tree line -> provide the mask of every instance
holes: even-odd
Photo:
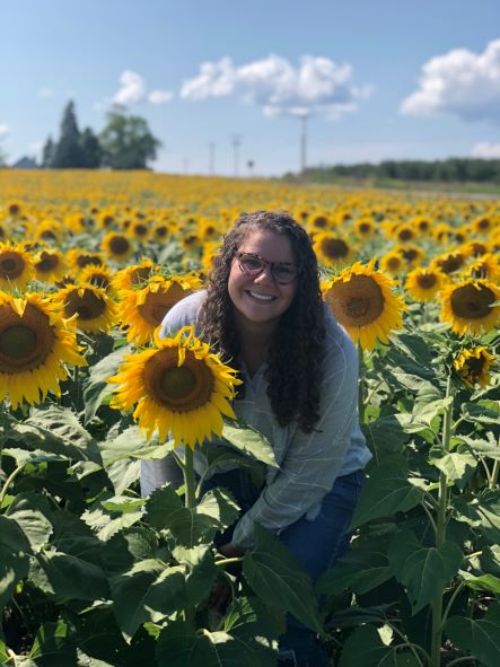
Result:
[[[488,159],[452,157],[444,160],[425,161],[415,160],[385,160],[378,164],[366,163],[347,165],[340,164],[328,166],[321,166],[308,168],[301,174],[302,178],[316,182],[327,182],[337,178],[368,179],[391,179],[407,181],[442,182],[487,182],[500,183],[500,159]]]
[[[79,129],[74,102],[70,100],[64,109],[61,122],[59,137],[55,142],[50,135],[43,146],[41,167],[48,169],[80,168],[91,169],[106,167],[113,169],[146,169],[150,161],[156,158],[157,150],[162,144],[151,132],[146,120],[141,117],[127,114],[121,107],[114,107],[107,115],[106,125],[98,135],[88,126],[83,131]]]

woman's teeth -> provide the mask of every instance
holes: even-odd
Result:
[[[262,295],[248,290],[248,294],[252,297],[260,301],[264,301],[269,302],[275,300],[276,297],[267,295]]]

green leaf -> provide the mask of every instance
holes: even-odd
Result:
[[[7,603],[11,596],[16,583],[28,574],[29,568],[29,553],[31,552],[30,543],[19,525],[13,520],[0,515],[0,610]]]
[[[142,500],[138,503],[134,503],[134,500],[127,497],[122,507],[119,502],[114,503],[115,497],[111,497],[107,499],[111,504],[112,509],[107,509],[104,506],[105,500],[95,503],[90,509],[85,511],[82,515],[84,522],[95,531],[99,539],[105,541],[121,530],[130,527],[142,519]]]
[[[161,444],[156,437],[151,438],[147,438],[138,426],[131,426],[119,434],[99,444],[104,464],[107,468],[116,462],[132,459],[161,459],[174,450],[173,441]]]
[[[354,515],[351,527],[355,528],[373,519],[392,516],[399,511],[408,511],[418,504],[422,498],[422,492],[408,481],[407,463],[402,459],[400,464],[393,463],[372,468],[362,490]]]
[[[108,467],[106,471],[112,483],[116,495],[121,495],[135,483],[140,479],[141,462],[138,460],[123,459],[125,460],[117,461]]]
[[[120,628],[126,640],[130,641],[137,630],[146,621],[158,622],[167,615],[184,608],[186,603],[184,568],[181,566],[171,567],[160,561],[153,559],[149,559],[134,564],[130,570],[112,577],[110,581],[114,613]]]
[[[110,538],[102,547],[100,552],[101,560],[104,568],[108,573],[113,574],[125,571],[131,568],[135,562],[143,560],[154,559],[156,556],[158,548],[158,541],[153,532],[147,528],[135,526],[124,530]]]
[[[369,540],[364,544],[359,546],[354,544],[343,557],[336,562],[333,568],[325,571],[316,584],[316,592],[326,594],[338,594],[348,588],[358,594],[363,594],[381,585],[390,579],[393,575],[386,553],[387,547],[387,539]]]
[[[275,459],[273,448],[267,439],[260,433],[256,430],[247,426],[243,427],[237,426],[235,422],[230,423],[224,423],[222,434],[223,437],[230,445],[255,459],[273,467],[279,467]]]
[[[401,453],[404,449],[405,444],[409,438],[409,434],[406,433],[397,415],[390,415],[381,417],[374,421],[363,425],[363,430],[370,448],[375,454],[378,462],[385,452],[394,453]]]
[[[85,408],[85,424],[89,422],[95,417],[100,406],[112,395],[115,390],[115,386],[107,383],[107,379],[116,373],[123,360],[124,356],[132,351],[132,346],[124,346],[109,354],[91,367],[88,378],[85,383],[83,393]]]
[[[500,491],[486,491],[471,500],[467,502],[458,497],[453,500],[456,511],[456,520],[467,523],[477,529],[487,541],[494,545],[500,543]]]
[[[444,473],[447,477],[449,481],[456,481],[462,479],[466,472],[467,468],[475,468],[477,465],[477,461],[473,455],[465,453],[451,452],[439,458],[431,458],[429,462]]]
[[[483,619],[477,620],[461,616],[454,616],[449,619],[445,627],[446,634],[453,644],[466,653],[471,653],[479,661],[487,667],[498,667],[500,652],[500,607],[499,603],[493,603]]]
[[[217,488],[207,492],[203,497],[197,507],[197,511],[205,515],[210,516],[218,522],[219,529],[223,530],[230,526],[238,519],[239,513],[239,507],[230,494],[225,490]]]
[[[262,667],[259,652],[250,645],[225,632],[210,632],[206,630],[196,632],[190,625],[183,621],[175,621],[162,630],[157,643],[157,663],[159,667],[218,667]]]
[[[76,651],[76,646],[74,640],[69,636],[68,627],[62,620],[55,623],[46,623],[40,626],[36,634],[35,639],[29,657],[37,667],[66,667],[77,664]]]
[[[483,400],[476,403],[469,402],[462,405],[462,414],[466,420],[474,423],[491,424],[498,425],[500,422],[500,405],[498,401]]]
[[[412,531],[404,530],[396,535],[392,542],[388,552],[388,557],[396,577],[406,588],[412,609],[412,614],[416,613],[429,603],[438,590],[445,585],[456,575],[463,560],[463,553],[455,543],[448,541],[438,548],[434,547],[426,547],[420,543]]]
[[[322,632],[322,628],[318,613],[316,600],[310,578],[300,567],[288,550],[277,538],[259,525],[255,523],[255,536],[256,546],[250,551],[245,554],[243,561],[243,573],[247,581],[256,594],[266,603],[290,612],[303,623],[318,632]]]
[[[431,426],[431,423],[435,417],[443,414],[453,403],[453,397],[451,396],[443,398],[440,398],[441,394],[433,392],[422,394],[418,394],[415,400],[414,407],[412,414],[412,420],[416,423],[422,423]]]
[[[375,627],[368,625],[363,625],[352,632],[344,643],[338,667],[373,667],[380,664],[380,661],[386,656],[388,649],[383,645]]]
[[[500,443],[493,441],[472,438],[467,436],[460,436],[461,440],[475,453],[482,457],[489,458],[495,460],[500,460]]]
[[[101,568],[93,564],[71,555],[53,551],[36,554],[37,562],[44,574],[50,586],[51,591],[60,599],[64,600],[71,599],[76,599],[93,601],[100,598],[105,598],[109,595],[106,579]]]
[[[210,543],[218,530],[223,527],[217,515],[220,511],[215,501],[210,502],[212,496],[207,500],[206,512],[202,504],[193,508],[186,508],[172,486],[165,485],[159,489],[155,490],[148,499],[146,505],[148,520],[153,527],[160,529],[168,529],[178,544],[190,548],[201,544]]]
[[[491,592],[496,594],[500,594],[500,578],[491,574],[485,574],[478,576],[471,575],[467,572],[463,572],[461,573],[467,587],[476,590]]]

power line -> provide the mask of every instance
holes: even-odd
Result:
[[[239,172],[239,146],[240,148],[242,138],[240,134],[235,134],[231,136],[231,142],[233,147],[234,169],[234,176],[238,178]]]

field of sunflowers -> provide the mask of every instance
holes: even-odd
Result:
[[[497,667],[500,663],[500,389],[497,356],[500,309],[500,201],[413,197],[376,192],[348,192],[325,187],[283,185],[279,182],[171,176],[149,173],[0,171],[0,649],[0,665],[11,667],[131,667],[136,665],[272,667],[277,662],[277,641],[286,611],[322,635],[338,667],[433,667],[459,665]],[[230,405],[239,379],[189,327],[161,341],[154,333],[166,312],[182,297],[203,287],[222,236],[243,210],[286,209],[309,231],[320,263],[323,298],[360,348],[359,414],[373,456],[353,523],[354,532],[350,552],[313,585],[274,535],[257,527],[257,545],[242,558],[223,559],[213,545],[215,535],[235,521],[239,507],[221,488],[202,495],[193,471],[193,451],[215,434],[224,443],[218,454],[258,472],[275,463],[271,443],[235,419]],[[141,459],[161,459],[172,452],[185,480],[178,490],[168,484],[142,500],[138,484]],[[215,581],[223,579],[233,591],[226,609],[213,609],[208,602]]]

